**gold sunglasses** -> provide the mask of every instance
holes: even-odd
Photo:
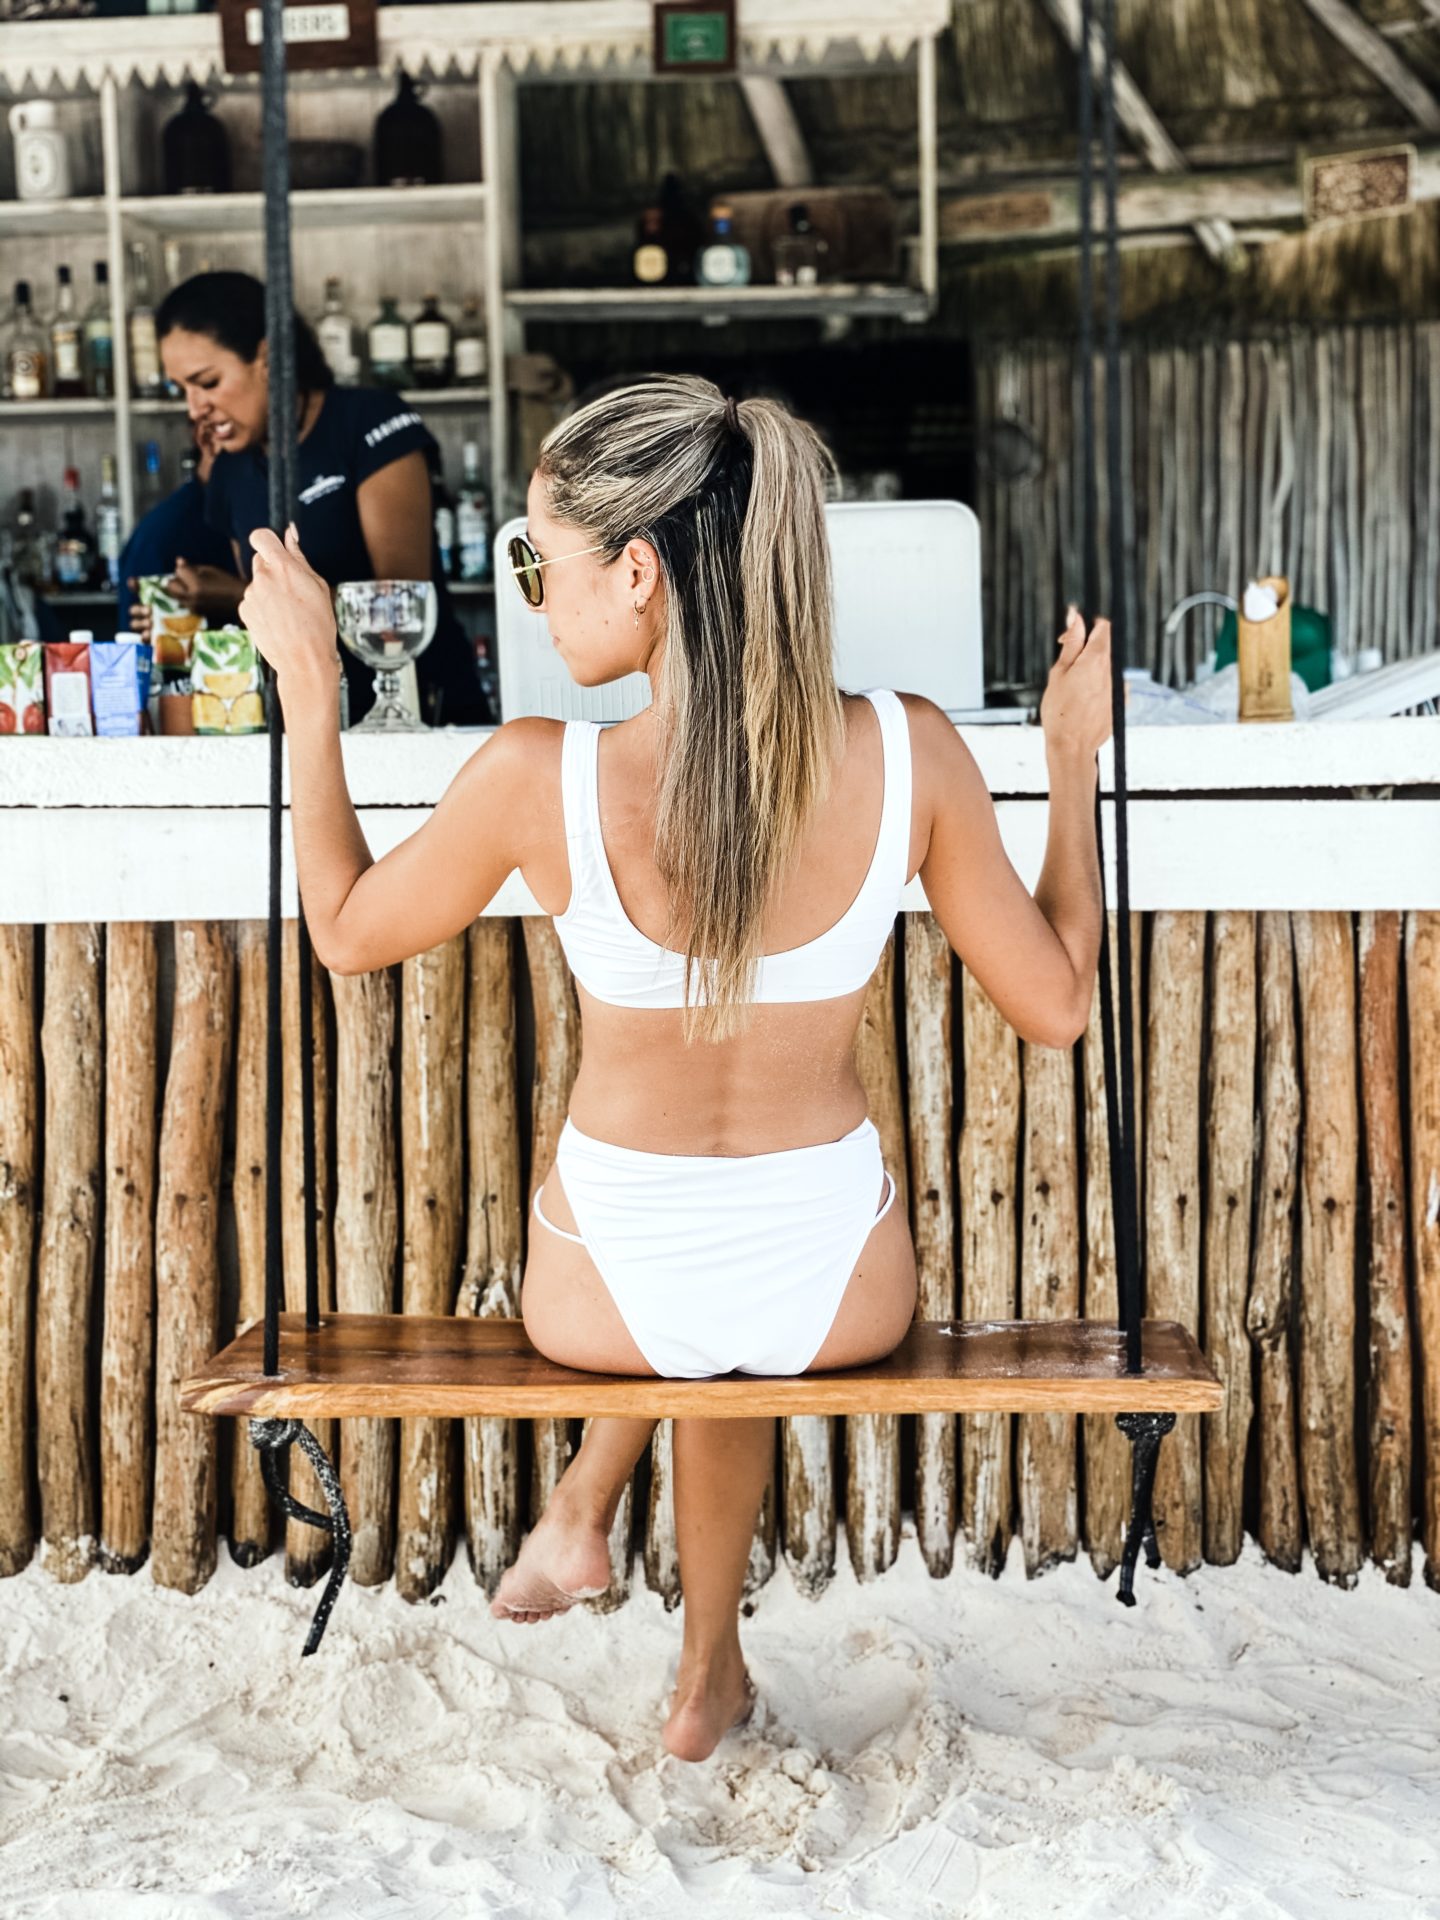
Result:
[[[525,537],[513,535],[508,543],[508,554],[511,568],[523,597],[531,610],[538,610],[542,606],[544,598],[544,585],[541,569],[567,559],[605,551],[605,547],[597,546],[542,560]]]

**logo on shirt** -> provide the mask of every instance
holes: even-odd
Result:
[[[365,434],[365,445],[372,448],[395,433],[412,426],[421,427],[423,423],[420,416],[415,411],[404,411],[377,425]]]
[[[310,505],[336,490],[343,488],[346,483],[344,475],[337,474],[326,476],[320,476],[301,491],[298,497],[301,505]]]

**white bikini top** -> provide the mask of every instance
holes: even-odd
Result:
[[[562,752],[562,800],[572,886],[569,903],[553,922],[575,979],[596,999],[621,1007],[682,1008],[685,956],[651,940],[634,925],[623,910],[603,843],[598,802],[598,742],[602,727],[594,721],[566,721]],[[911,744],[905,706],[891,689],[866,690],[880,723],[885,781],[879,830],[871,862],[858,894],[838,921],[817,937],[797,947],[760,957],[753,999],[770,1003],[818,1001],[847,994],[867,984],[892,930],[908,875],[912,804]]]

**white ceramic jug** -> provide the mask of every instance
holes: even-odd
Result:
[[[56,103],[35,100],[10,108],[9,123],[14,140],[18,197],[23,200],[48,200],[69,198],[71,191],[69,159],[65,137],[59,126]]]

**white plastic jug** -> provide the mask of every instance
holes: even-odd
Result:
[[[33,101],[10,108],[9,123],[14,140],[18,198],[25,200],[51,200],[69,198],[71,191],[69,157],[65,137],[58,123],[58,111],[55,102]]]

